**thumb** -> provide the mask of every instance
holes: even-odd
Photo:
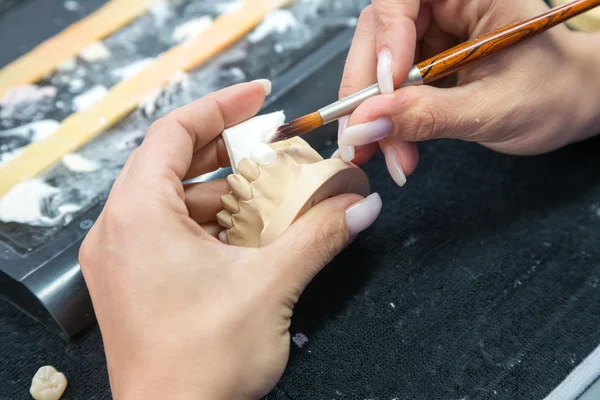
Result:
[[[372,225],[379,216],[382,206],[381,198],[376,192],[365,198],[352,194],[341,195],[324,201],[311,209],[294,223],[277,241],[268,246],[270,254],[276,259],[282,259],[278,266],[280,275],[278,281],[291,288],[299,295],[322,268],[346,246],[350,239],[354,237]]]
[[[404,80],[413,64],[417,39],[416,23],[419,13],[421,0],[406,0],[402,1],[392,0],[372,0],[373,10],[375,16],[377,33],[376,38],[376,49],[378,57],[378,69],[377,73],[380,89],[383,94],[388,94],[394,92],[394,87]]]

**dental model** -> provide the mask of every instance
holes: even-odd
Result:
[[[36,400],[59,400],[67,386],[67,381],[65,375],[59,372],[53,366],[42,366],[33,377],[30,392],[31,396]]]
[[[220,199],[224,210],[217,215],[218,223],[227,230],[220,238],[232,245],[257,248],[265,246],[279,238],[292,223],[311,208],[327,198],[346,193],[355,193],[366,197],[370,191],[368,179],[362,170],[337,158],[325,160],[304,140],[297,138],[269,145],[260,142],[262,134],[276,128],[284,122],[285,116],[280,112],[257,117],[225,131],[223,135],[230,157],[234,173],[227,178],[231,192]]]

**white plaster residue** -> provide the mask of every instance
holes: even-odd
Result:
[[[148,117],[153,116],[159,108],[168,107],[172,100],[171,98],[179,91],[187,88],[189,84],[189,75],[182,71],[178,71],[171,79],[165,88],[158,88],[142,98],[138,106],[138,110],[142,111]]]
[[[260,165],[267,165],[272,163],[277,157],[277,153],[275,149],[268,145],[264,143],[256,143],[252,148],[250,152],[250,156],[251,160]]]
[[[297,333],[299,334],[294,335],[292,339],[292,340],[298,347],[302,348],[308,341],[308,340],[307,336],[301,333]]]
[[[109,49],[101,42],[97,41],[90,44],[83,49],[81,51],[79,55],[84,60],[91,63],[103,60],[109,58],[111,54]]]
[[[57,70],[60,72],[69,72],[75,69],[76,65],[76,60],[73,58],[66,60],[61,63],[57,66]]]
[[[98,170],[101,166],[99,164],[80,155],[76,153],[72,153],[65,155],[62,159],[62,164],[67,168],[73,172],[81,173],[92,172]]]
[[[278,9],[267,15],[262,23],[251,33],[247,37],[251,43],[255,43],[261,41],[272,33],[276,33],[281,34],[298,25],[298,22],[293,13],[289,10],[280,10]]]
[[[80,4],[77,1],[73,0],[65,0],[63,4],[64,8],[69,11],[76,11],[80,8]]]
[[[60,124],[58,121],[52,120],[40,120],[15,128],[3,131],[0,131],[0,137],[19,136],[28,139],[33,142],[43,140],[47,138],[55,132],[59,128]]]
[[[192,40],[196,38],[200,34],[208,29],[212,26],[212,19],[208,16],[204,16],[188,21],[176,27],[172,35],[172,39],[177,42],[184,42]]]
[[[246,75],[244,71],[238,67],[234,67],[230,69],[229,68],[229,72],[236,80],[241,81],[245,80],[246,79]]]
[[[48,185],[40,180],[29,180],[15,186],[5,195],[0,200],[0,220],[6,222],[13,222],[39,226],[44,226],[53,225],[54,220],[43,216],[42,211],[43,200],[60,192],[59,189]]]
[[[234,12],[239,10],[243,7],[244,3],[244,0],[236,0],[238,1],[230,2],[224,2],[216,4],[215,7],[216,11],[220,14],[224,14]]]
[[[285,122],[285,115],[283,111],[279,111],[274,113],[258,116],[231,128],[226,129],[222,135],[229,155],[233,171],[237,174],[237,166],[242,159],[250,156],[253,148],[258,144],[262,142],[263,133],[267,131],[273,131]]]
[[[168,1],[164,0],[159,2],[155,4],[150,8],[150,12],[152,16],[153,16],[157,26],[162,27],[166,21],[170,19],[172,15],[172,10]]]
[[[44,98],[54,98],[57,91],[55,87],[51,86],[42,87],[31,84],[27,84],[8,89],[3,97],[0,101],[0,105],[4,108],[8,108],[22,103],[39,101]]]
[[[75,93],[79,92],[84,88],[85,84],[85,83],[82,79],[78,78],[73,78],[68,81],[69,86],[69,90],[71,93]]]
[[[154,58],[145,58],[121,68],[116,69],[111,73],[122,80],[130,78],[136,75],[146,68],[150,65],[154,63]]]
[[[73,99],[73,109],[78,112],[85,111],[90,107],[97,102],[108,93],[107,88],[101,85],[96,85],[87,91],[81,94]]]

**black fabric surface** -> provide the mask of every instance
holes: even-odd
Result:
[[[444,141],[423,144],[420,167],[403,190],[394,186],[380,157],[365,167],[374,188],[383,197],[384,209],[378,222],[330,264],[305,292],[295,313],[291,335],[304,334],[309,341],[301,347],[294,345],[288,370],[269,399],[470,399],[542,399],[600,343],[600,139],[595,139],[542,157],[522,158],[499,155],[473,144]],[[0,399],[27,399],[30,379],[40,365],[53,364],[65,372],[71,383],[63,399],[104,399],[110,397],[100,333],[95,327],[68,345],[5,303],[0,303]]]

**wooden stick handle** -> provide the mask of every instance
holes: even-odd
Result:
[[[417,65],[423,79],[423,83],[427,84],[459,71],[520,42],[537,35],[551,28],[600,5],[600,0],[576,0],[561,6],[557,7],[539,15],[498,29],[479,38],[466,42],[422,62]]]

